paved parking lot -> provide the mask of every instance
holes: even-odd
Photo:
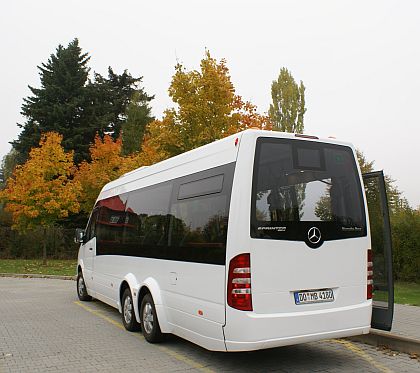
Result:
[[[75,282],[61,280],[0,278],[0,372],[46,372],[50,371],[83,372],[99,371],[104,372],[128,371],[157,372],[240,372],[317,372],[392,372],[420,372],[420,362],[405,354],[400,354],[345,340],[332,340],[246,353],[220,353],[210,352],[176,337],[169,338],[165,343],[157,345],[148,344],[139,333],[128,333],[122,326],[118,311],[97,301],[81,303],[77,301]]]

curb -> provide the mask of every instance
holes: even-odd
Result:
[[[41,278],[50,279],[71,280],[76,280],[76,276],[53,275],[35,274],[24,274],[4,273],[0,273],[0,277],[24,278]]]
[[[350,340],[367,344],[375,346],[375,347],[384,346],[392,350],[405,353],[410,354],[420,355],[420,341],[412,338],[405,337],[387,332],[371,330],[369,334],[349,337],[347,338]]]

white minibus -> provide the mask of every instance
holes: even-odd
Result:
[[[148,342],[159,342],[169,332],[210,350],[221,351],[248,351],[330,338],[336,338],[369,333],[371,327],[387,330],[391,328],[393,313],[392,259],[388,211],[382,171],[361,176],[353,145],[333,139],[323,139],[313,136],[250,129],[153,165],[137,169],[104,186],[96,202],[85,230],[77,230],[76,239],[80,244],[77,269],[77,292],[81,300],[97,299],[119,309],[125,328],[130,331],[141,330]]]

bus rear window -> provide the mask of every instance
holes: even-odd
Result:
[[[251,237],[256,238],[268,238],[305,241],[309,227],[315,226],[322,230],[323,240],[357,237],[366,235],[366,225],[361,186],[353,153],[349,147],[323,143],[289,139],[260,138],[257,142],[253,179],[251,219]]]

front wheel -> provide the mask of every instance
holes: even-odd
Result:
[[[151,294],[146,294],[143,298],[141,304],[140,316],[141,320],[141,324],[143,335],[147,341],[151,343],[155,343],[159,342],[163,340],[163,335],[160,328],[158,320],[154,303]]]
[[[77,282],[77,292],[79,300],[84,301],[89,301],[92,299],[91,296],[88,295],[86,286],[81,270],[79,273],[78,271]]]

